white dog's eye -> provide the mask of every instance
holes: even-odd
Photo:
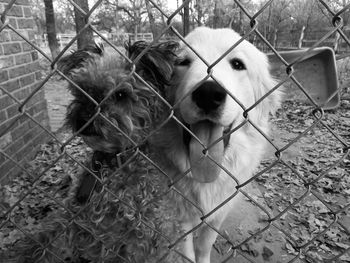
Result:
[[[246,68],[245,64],[239,59],[235,58],[231,60],[230,59],[230,63],[233,69],[238,70],[245,70]]]
[[[192,61],[188,58],[184,57],[186,58],[180,58],[176,61],[176,65],[179,66],[188,66],[190,65]]]

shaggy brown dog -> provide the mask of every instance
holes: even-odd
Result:
[[[175,56],[173,52],[177,45],[173,41],[149,47],[145,42],[138,42],[127,48],[129,57],[134,63],[124,62],[97,46],[78,51],[60,61],[59,69],[69,78],[69,87],[74,97],[68,111],[67,122],[74,132],[79,132],[89,146],[94,149],[93,163],[94,173],[85,170],[76,191],[77,196],[72,196],[65,201],[68,210],[62,209],[55,211],[42,223],[43,229],[40,233],[17,244],[19,262],[101,262],[163,262],[176,262],[177,253],[167,248],[180,228],[176,226],[176,221],[173,211],[168,205],[172,202],[166,201],[168,181],[144,154],[148,151],[147,140],[149,135],[170,113],[169,108],[160,98],[158,93],[162,94],[171,77]],[[97,180],[99,184],[98,191],[92,191]],[[87,197],[92,199],[85,205],[80,204],[87,201]]]
[[[67,117],[67,124],[74,132],[78,132],[83,137],[85,142],[95,150],[91,163],[91,170],[96,172],[94,177],[88,170],[84,173],[82,182],[77,191],[76,197],[78,202],[85,203],[88,199],[98,181],[96,177],[102,164],[115,168],[116,162],[115,153],[121,154],[128,149],[144,146],[148,135],[159,125],[162,119],[166,118],[166,114],[170,114],[169,108],[158,96],[164,93],[164,87],[169,84],[175,58],[174,51],[177,46],[176,42],[168,42],[149,47],[145,42],[141,41],[126,47],[130,60],[135,60],[134,64],[127,62],[121,62],[116,53],[107,53],[99,46],[89,47],[76,52],[60,61],[60,70],[72,80],[69,87],[74,97],[73,102],[69,105]],[[133,69],[136,74],[130,74]],[[135,68],[131,69],[133,64]]]

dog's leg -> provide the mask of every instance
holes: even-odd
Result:
[[[97,180],[93,175],[86,171],[83,171],[85,172],[81,175],[80,175],[82,178],[80,184],[77,189],[75,197],[76,197],[76,201],[80,204],[85,204],[89,199],[92,194],[92,192],[95,188],[97,181]],[[98,172],[96,171],[93,172],[98,176]]]
[[[193,235],[194,234],[190,233],[185,237],[183,244],[182,245],[182,253],[188,258],[192,261],[195,262],[195,256],[193,239]],[[187,223],[183,223],[181,224],[182,228],[183,231],[186,232],[190,231],[193,228],[193,224],[189,222]],[[188,260],[184,259],[184,262],[189,262]]]
[[[210,263],[210,256],[212,247],[215,241],[218,234],[217,232],[207,225],[205,224],[200,228],[198,233],[198,237],[196,241],[196,248],[195,252],[196,256],[196,263]],[[216,220],[215,222],[211,222],[211,225],[215,226],[218,230],[221,225],[223,220]]]
[[[217,236],[217,232],[210,228],[209,226],[205,225],[199,231],[199,235],[197,240],[196,249],[196,263],[210,263],[210,255],[212,247],[215,241]]]
[[[101,178],[101,170],[104,164],[110,167],[113,167],[112,160],[116,154],[107,153],[98,151],[95,151],[90,162],[90,170],[97,176],[93,176],[89,171],[84,171],[80,178],[82,178],[76,192],[76,199],[78,203],[83,204],[88,202],[94,190],[101,191],[101,186],[100,182],[95,177]]]

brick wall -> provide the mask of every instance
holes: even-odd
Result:
[[[32,158],[37,149],[37,146],[47,138],[47,136],[43,129],[19,111],[20,104],[11,98],[5,91],[8,92],[21,102],[22,102],[37,88],[41,78],[38,54],[35,50],[10,28],[6,26],[0,32],[0,141],[0,184],[4,183],[12,176],[18,173],[20,170],[15,164],[4,156],[1,151],[9,155],[17,162],[22,164]],[[6,17],[9,24],[29,40],[34,40],[34,21],[31,14],[31,8],[28,0],[17,0],[16,3],[10,10]],[[25,111],[31,116],[45,127],[48,127],[48,122],[47,105],[44,96],[44,90],[40,89],[25,105]],[[0,0],[0,16],[7,6],[8,0]],[[3,25],[0,21],[0,30]]]

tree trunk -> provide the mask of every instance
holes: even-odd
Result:
[[[302,26],[302,27],[299,40],[298,43],[298,49],[301,49],[303,44],[304,36],[306,27],[304,26]]]
[[[45,7],[46,27],[48,42],[51,53],[53,60],[59,54],[60,50],[56,34],[56,29],[54,13],[53,6],[53,0],[44,0]]]
[[[155,22],[155,19],[152,12],[150,4],[148,0],[145,0],[146,6],[147,11],[150,25],[151,31],[153,35],[153,38],[157,37],[158,34],[157,29]]]
[[[222,6],[222,2],[218,1],[215,1],[214,10],[213,24],[213,28],[218,28],[223,27],[223,21],[222,17],[224,13],[223,14]]]
[[[272,25],[271,26],[273,11],[273,2],[271,2],[271,4],[269,6],[268,13],[267,26],[267,30],[265,38],[271,43],[272,41],[271,33],[271,29]]]
[[[85,46],[89,45],[94,44],[93,32],[90,27],[88,27],[78,35],[77,41],[77,45],[78,49],[84,48]],[[77,35],[80,31],[87,24],[88,20],[85,15],[78,10],[78,8],[74,7],[74,11],[76,30]],[[87,13],[89,11],[88,0],[74,0],[75,3],[83,10]]]
[[[214,10],[213,15],[214,13],[213,20],[213,28],[217,28],[218,20],[218,13],[217,6],[217,2],[216,0],[214,6]]]
[[[239,9],[239,19],[238,26],[239,24],[238,29],[239,27],[238,31],[240,34],[244,34],[244,29],[243,31],[244,27],[243,29],[244,26],[243,21],[244,13],[242,9],[238,7]]]
[[[274,48],[277,48],[278,42],[278,29],[276,28],[274,29],[273,38],[273,42],[272,43]]]
[[[202,26],[203,10],[202,8],[203,6],[202,0],[198,0],[196,1],[197,9],[197,20],[198,26]]]
[[[190,25],[189,8],[189,3],[188,3],[184,6],[183,13],[183,35],[185,36],[189,33],[190,29]],[[184,3],[187,0],[183,0]]]

